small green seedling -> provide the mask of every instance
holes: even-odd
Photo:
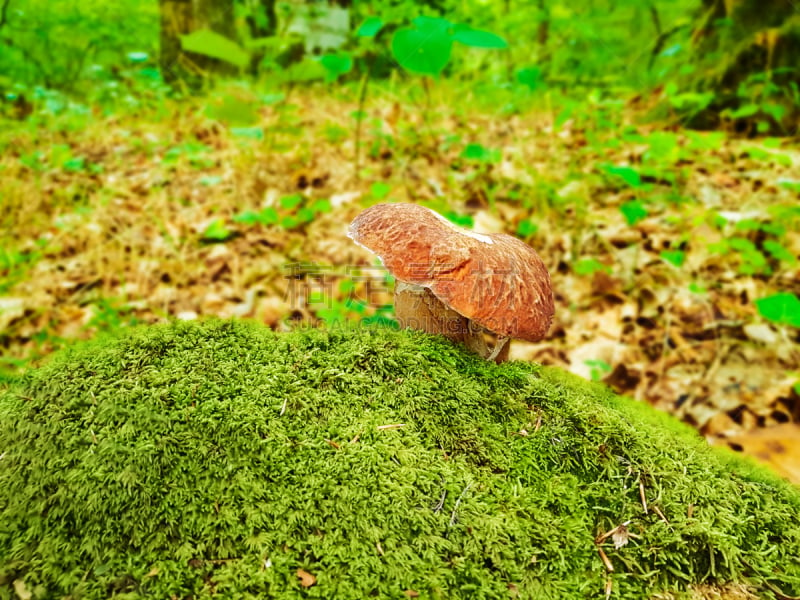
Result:
[[[590,376],[592,381],[599,381],[612,371],[612,367],[605,361],[597,359],[584,360],[584,364],[590,368]]]

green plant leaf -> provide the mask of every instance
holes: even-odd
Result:
[[[702,295],[707,294],[708,290],[706,286],[702,283],[698,282],[691,282],[688,287],[689,291],[695,294]]]
[[[755,301],[756,308],[761,316],[770,321],[779,324],[788,325],[793,327],[800,328],[800,299],[795,295],[789,292],[783,292],[762,298]]]
[[[639,172],[629,166],[605,165],[601,167],[605,173],[620,178],[632,188],[640,188],[642,184]]]
[[[532,92],[545,86],[542,77],[542,70],[538,67],[529,67],[521,69],[516,72],[516,78],[518,82],[528,87]]]
[[[288,229],[292,229],[298,226],[301,222],[294,216],[290,215],[282,218],[280,222],[281,227]]]
[[[314,201],[310,208],[315,214],[329,213],[332,209],[332,205],[328,199],[321,199]]]
[[[384,25],[383,21],[379,17],[371,16],[366,19],[359,27],[355,34],[359,37],[365,37],[369,38],[377,35]]]
[[[326,78],[327,71],[320,61],[313,58],[306,58],[298,63],[292,64],[289,68],[284,71],[283,75],[287,81],[303,83]]]
[[[748,239],[738,237],[734,237],[729,240],[729,245],[734,249],[741,252],[746,253],[758,252],[756,245]]]
[[[529,219],[524,219],[518,223],[516,231],[516,235],[522,238],[527,238],[534,234],[538,231],[539,225]]]
[[[573,271],[578,275],[591,275],[599,270],[610,274],[613,269],[594,258],[583,258],[576,262],[573,267]]]
[[[231,127],[229,132],[236,137],[246,138],[260,141],[264,139],[264,133],[263,128],[254,126],[250,127]]]
[[[797,262],[797,258],[784,246],[778,242],[773,240],[767,240],[762,243],[764,248],[775,258],[790,264],[794,264]]]
[[[480,144],[474,143],[469,143],[464,149],[459,156],[462,158],[484,162],[499,162],[501,158],[501,154],[500,150],[487,148]]]
[[[604,376],[612,371],[612,367],[607,362],[600,359],[590,359],[584,361],[584,364],[590,368],[590,374],[592,381],[600,381]]]
[[[218,218],[211,222],[206,228],[202,236],[203,240],[214,242],[221,242],[227,240],[232,236],[232,232],[227,227],[224,219]]]
[[[752,104],[746,104],[733,111],[729,111],[729,116],[734,119],[740,118],[744,118],[752,116],[759,112],[759,105],[750,103]]]
[[[685,252],[678,250],[673,251],[662,251],[660,254],[661,258],[668,262],[676,267],[680,268],[683,264],[685,260]]]
[[[396,61],[407,71],[423,75],[438,76],[448,63],[450,59],[452,50],[452,39],[445,29],[434,28],[428,25],[426,29],[403,28],[396,31],[392,39],[391,46],[392,54]]]
[[[643,203],[638,200],[623,203],[620,207],[620,210],[629,226],[634,226],[634,225],[647,217],[649,213]]]
[[[471,28],[466,26],[457,27],[452,38],[456,41],[467,46],[478,48],[503,49],[508,47],[507,43],[502,37],[490,32]]]
[[[339,53],[337,54],[327,54],[321,57],[320,61],[322,65],[328,72],[327,80],[334,81],[339,77],[351,71],[353,66],[353,59],[348,53]]]
[[[183,50],[224,61],[243,69],[250,61],[250,54],[235,42],[219,34],[208,29],[202,29],[180,37]]]
[[[254,225],[260,223],[260,214],[255,211],[248,210],[237,214],[232,219],[234,222],[239,223],[246,225]]]
[[[301,223],[306,223],[311,222],[315,218],[316,214],[310,207],[304,207],[297,210],[296,215],[297,220]]]
[[[472,228],[474,225],[474,219],[471,215],[467,214],[463,214],[453,211],[444,212],[444,216],[451,222],[461,227],[468,228]]]
[[[287,210],[292,210],[298,207],[302,202],[303,196],[299,194],[294,194],[282,197],[279,202],[281,207]]]
[[[62,166],[66,171],[71,172],[78,172],[84,169],[85,165],[85,157],[74,157],[64,161]]]
[[[277,224],[280,219],[279,215],[276,209],[270,206],[263,209],[259,214],[259,222],[263,225],[268,225]]]
[[[452,26],[451,22],[445,19],[436,17],[423,16],[415,17],[412,21],[413,25],[419,30],[427,33],[436,32],[446,32]]]
[[[391,189],[391,185],[384,182],[373,182],[370,187],[370,194],[374,199],[379,200],[383,199],[390,193]]]
[[[252,226],[253,225],[270,225],[278,223],[279,219],[279,215],[274,207],[267,207],[258,212],[250,210],[243,211],[232,218],[234,222]]]

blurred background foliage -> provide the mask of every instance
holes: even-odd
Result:
[[[673,116],[690,125],[706,129],[729,125],[738,132],[784,134],[796,132],[799,98],[797,64],[800,15],[787,0],[726,0],[586,0],[576,3],[557,0],[396,0],[376,2],[241,0],[121,0],[113,3],[100,0],[2,0],[0,19],[0,87],[8,109],[25,116],[38,103],[57,110],[66,100],[127,102],[136,105],[142,94],[164,94],[171,90],[183,93],[205,86],[211,73],[249,80],[265,87],[302,84],[318,80],[356,80],[368,73],[372,80],[398,75],[397,31],[412,44],[420,26],[414,19],[446,17],[450,26],[466,26],[501,37],[508,45],[501,54],[473,49],[456,52],[436,70],[448,77],[470,81],[492,94],[511,89],[541,99],[549,90],[584,97],[588,92],[609,98],[648,93],[658,117]],[[440,56],[448,48],[431,46],[431,55]]]

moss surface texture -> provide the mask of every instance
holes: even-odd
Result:
[[[415,332],[384,330],[299,331],[278,335],[257,324],[216,321],[139,329],[122,338],[97,341],[65,351],[0,394],[0,598],[205,598],[574,598],[622,598],[683,597],[697,583],[744,582],[760,597],[800,594],[800,492],[764,471],[707,448],[695,434],[667,417],[561,372],[521,363],[489,364],[437,338]],[[623,531],[603,536],[627,521],[627,545]]]

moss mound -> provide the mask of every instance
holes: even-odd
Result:
[[[617,598],[649,598],[667,590],[677,594],[700,582],[745,582],[759,593],[800,595],[800,493],[765,472],[707,449],[695,435],[669,419],[560,372],[517,363],[498,366],[481,361],[440,340],[414,332],[302,330],[281,336],[255,324],[219,321],[140,329],[124,338],[75,347],[15,383],[0,398],[0,597],[140,598],[258,597],[301,598],[601,598],[609,581]],[[596,539],[627,521],[628,543],[616,549],[611,535],[598,543],[614,571],[604,565]]]

